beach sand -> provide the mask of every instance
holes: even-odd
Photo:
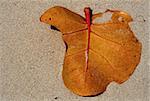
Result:
[[[148,63],[149,57],[148,53],[149,49],[148,44],[149,37],[148,26],[148,11],[150,11],[148,8],[148,0],[94,0],[90,1],[86,0],[0,0],[0,58],[1,56],[0,65],[0,84],[0,101],[148,101],[148,90],[149,86],[148,81],[150,81],[148,74],[150,72],[148,68]],[[102,94],[94,97],[82,97],[74,94],[67,89],[64,85],[61,74],[62,73],[64,54],[65,56],[65,45],[63,42],[61,33],[57,31],[50,30],[49,26],[39,21],[39,18],[44,11],[51,7],[56,5],[63,6],[79,14],[84,16],[83,8],[88,6],[92,8],[94,13],[102,12],[108,9],[115,9],[122,10],[128,12],[132,16],[134,21],[130,25],[133,31],[142,44],[142,52],[141,61],[137,68],[131,77],[124,83],[120,85],[113,82],[108,86],[106,91]]]

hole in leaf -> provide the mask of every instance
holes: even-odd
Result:
[[[112,13],[108,12],[106,13],[104,13],[102,17],[97,17],[99,18],[94,19],[93,23],[104,23],[110,21],[112,16]]]
[[[118,19],[120,22],[124,22],[124,18],[123,17],[119,17]]]

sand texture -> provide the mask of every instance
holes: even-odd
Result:
[[[150,79],[148,74],[150,73],[149,68],[148,59],[149,61],[149,41],[148,20],[148,16],[150,16],[148,6],[148,0],[0,0],[0,64],[0,101],[149,101],[150,99],[148,98],[150,85],[149,83]],[[62,72],[63,62],[65,51],[65,45],[62,40],[61,33],[56,31],[50,30],[49,26],[39,21],[39,18],[42,13],[49,8],[56,5],[63,6],[69,9],[82,15],[84,15],[83,11],[84,7],[89,6],[92,8],[94,13],[104,11],[109,8],[110,9],[117,9],[125,11],[129,13],[133,18],[133,22],[129,24],[137,37],[143,45],[141,61],[137,68],[131,77],[123,84],[119,85],[114,82],[109,85],[106,91],[102,94],[98,96],[92,97],[81,97],[72,93],[64,86],[61,74]]]

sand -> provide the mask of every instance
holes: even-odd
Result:
[[[148,98],[149,93],[148,90],[150,84],[148,84],[150,80],[148,74],[150,73],[148,65],[149,55],[148,53],[149,49],[148,43],[149,38],[148,25],[148,12],[150,9],[148,9],[148,0],[94,0],[90,1],[86,0],[0,0],[0,58],[1,56],[0,65],[0,96],[0,101],[149,101]],[[61,75],[63,65],[63,61],[65,52],[65,46],[61,37],[61,33],[59,32],[50,30],[49,26],[40,22],[39,19],[40,15],[47,9],[54,6],[54,5],[58,5],[66,7],[69,9],[82,15],[84,15],[83,11],[84,7],[89,6],[93,9],[94,13],[104,11],[109,8],[110,9],[116,9],[123,10],[129,13],[133,17],[134,21],[130,24],[132,29],[136,34],[137,37],[141,42],[143,46],[142,53],[141,61],[137,68],[131,77],[124,83],[120,85],[114,82],[109,85],[106,91],[102,94],[98,96],[92,97],[81,97],[72,93],[64,86],[63,81]]]

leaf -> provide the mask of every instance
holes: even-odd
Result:
[[[62,76],[63,76],[64,83],[66,86],[68,88],[76,94],[83,96],[93,96],[104,92],[109,83],[114,81],[120,84],[127,80],[134,71],[140,60],[141,50],[141,44],[134,35],[130,28],[128,23],[132,21],[131,16],[126,13],[122,11],[114,10],[107,10],[103,13],[99,13],[94,15],[92,15],[90,8],[85,8],[85,14],[86,18],[83,17],[63,7],[56,6],[49,9],[41,16],[40,20],[43,22],[53,26],[60,30],[63,34],[63,39],[67,46],[67,51],[65,57]],[[107,22],[98,24],[92,23],[94,19],[98,17],[102,17],[103,14],[111,11],[112,15],[111,20]]]

